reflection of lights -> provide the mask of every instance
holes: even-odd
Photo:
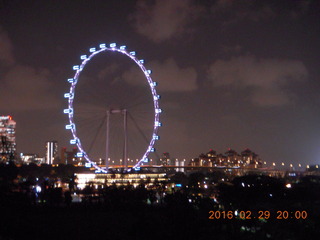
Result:
[[[291,188],[293,186],[289,183],[285,185],[287,189],[288,188]]]

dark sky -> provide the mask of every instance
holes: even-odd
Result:
[[[127,0],[85,1],[0,0],[0,115],[11,114],[17,123],[17,143],[19,152],[44,154],[46,140],[57,140],[60,146],[72,147],[68,144],[71,134],[63,128],[68,121],[62,110],[68,106],[62,95],[70,90],[67,79],[73,76],[72,66],[80,63],[80,54],[87,54],[90,47],[98,47],[100,43],[117,43],[137,52],[137,56],[146,60],[145,66],[153,70],[153,79],[159,83],[157,90],[162,97],[160,104],[164,112],[161,117],[163,125],[159,133],[161,139],[155,146],[159,155],[163,152],[170,152],[172,157],[190,159],[211,148],[223,153],[230,147],[239,152],[249,147],[269,163],[317,164],[320,158],[320,98],[319,94],[320,86],[320,6],[318,1],[271,0],[267,1],[241,0],[201,0],[195,1],[179,0],[131,1]],[[116,106],[129,102],[151,101],[145,80],[135,74],[137,70],[134,63],[113,54],[105,54],[91,64],[83,75],[78,90],[77,104],[85,103],[88,98],[93,110],[108,101],[112,101],[123,95]],[[142,122],[149,117],[137,116],[141,121],[141,129],[148,131],[147,123]],[[99,86],[98,80],[112,78],[104,87]],[[102,95],[109,95],[108,99],[99,100]],[[100,129],[97,126],[87,126],[88,129]],[[130,153],[135,156],[133,144]],[[134,136],[129,142],[136,143]]]

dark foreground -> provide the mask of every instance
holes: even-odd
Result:
[[[267,220],[255,219],[249,220],[235,219],[222,219],[209,220],[209,207],[205,204],[196,208],[186,205],[177,204],[162,206],[152,206],[143,204],[118,206],[107,206],[100,204],[75,204],[68,206],[64,205],[58,206],[39,205],[35,206],[30,205],[20,206],[0,206],[0,240],[37,239],[41,240],[52,239],[137,239],[257,239],[318,239],[320,231],[319,214],[310,213],[307,219],[278,219],[272,218]]]

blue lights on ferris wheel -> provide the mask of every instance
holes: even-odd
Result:
[[[67,114],[73,114],[73,109],[71,108],[67,108],[69,109],[64,109],[64,113]]]
[[[75,129],[75,124],[68,124],[70,125],[66,125],[65,128],[68,130]]]
[[[162,123],[158,121],[156,121],[155,124],[155,126],[160,127],[162,126]]]
[[[73,68],[73,70],[79,70],[80,66],[78,65],[74,65]]]
[[[83,62],[79,65],[74,65],[72,70],[77,70],[73,78],[69,78],[68,81],[71,85],[70,92],[64,94],[64,97],[68,99],[69,104],[67,109],[64,109],[64,113],[69,115],[69,124],[65,126],[66,129],[71,130],[73,137],[70,141],[71,144],[76,144],[79,150],[76,157],[82,157],[100,172],[108,173],[108,169],[100,167],[92,161],[84,150],[80,141],[77,135],[76,128],[74,121],[74,110],[73,105],[76,85],[82,70],[84,69],[86,64],[96,55],[104,51],[109,51],[118,52],[125,55],[135,62],[143,73],[149,85],[152,94],[154,109],[154,122],[152,138],[149,143],[143,156],[132,168],[136,170],[140,170],[140,165],[149,161],[148,156],[150,152],[154,152],[156,150],[153,146],[156,140],[159,140],[159,136],[157,134],[158,128],[163,125],[159,121],[159,115],[162,111],[159,107],[158,99],[159,101],[160,97],[157,93],[155,87],[157,86],[157,82],[154,82],[149,75],[153,72],[151,70],[147,70],[143,64],[146,62],[142,59],[137,59],[135,51],[128,52],[125,45],[118,47],[116,43],[110,43],[108,48],[105,43],[100,43],[98,50],[94,47],[89,48],[90,55],[81,55],[80,58]]]
[[[81,152],[79,152],[75,155],[78,157],[84,157],[84,154]]]
[[[65,93],[64,96],[64,98],[73,99],[73,94],[71,93]]]
[[[159,140],[159,136],[154,134],[153,136],[153,140]]]
[[[81,54],[80,59],[83,60],[87,59],[87,55],[82,55]]]
[[[78,144],[79,143],[79,139],[77,137],[76,139],[72,139],[70,140],[70,144]]]

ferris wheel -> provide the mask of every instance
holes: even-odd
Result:
[[[80,82],[80,76],[89,62],[94,58],[102,53],[119,53],[132,63],[133,61],[138,68],[141,75],[147,82],[146,86],[149,90],[149,94],[152,98],[148,100],[152,106],[151,116],[152,120],[152,126],[149,139],[146,144],[147,145],[144,149],[142,155],[133,165],[133,169],[139,169],[144,162],[148,162],[148,157],[150,153],[155,151],[154,146],[156,140],[159,140],[158,129],[161,125],[159,118],[162,111],[159,106],[160,95],[158,95],[156,89],[157,83],[152,80],[151,75],[151,70],[146,69],[144,65],[144,60],[136,58],[136,52],[132,51],[127,51],[126,46],[122,46],[118,47],[116,43],[112,43],[108,46],[105,44],[100,44],[98,48],[89,48],[89,55],[81,55],[80,58],[82,61],[80,65],[74,65],[73,69],[75,72],[74,77],[67,80],[70,84],[70,91],[63,96],[68,100],[68,108],[64,109],[64,113],[68,115],[69,123],[65,127],[66,129],[71,131],[73,137],[70,141],[71,144],[75,144],[78,149],[77,158],[83,158],[100,172],[108,173],[108,147],[109,121],[110,114],[115,113],[119,113],[123,114],[126,121],[127,115],[127,109],[124,108],[120,109],[113,109],[106,107],[104,114],[106,120],[107,118],[106,132],[106,142],[105,146],[106,166],[105,168],[98,165],[90,156],[89,152],[90,146],[84,146],[80,137],[84,138],[86,134],[79,136],[78,131],[77,123],[74,119],[77,117],[78,111],[75,105],[77,97],[76,89]],[[91,94],[90,97],[96,95],[98,94]],[[126,123],[125,121],[125,129],[126,127]],[[98,131],[100,131],[100,127]]]

